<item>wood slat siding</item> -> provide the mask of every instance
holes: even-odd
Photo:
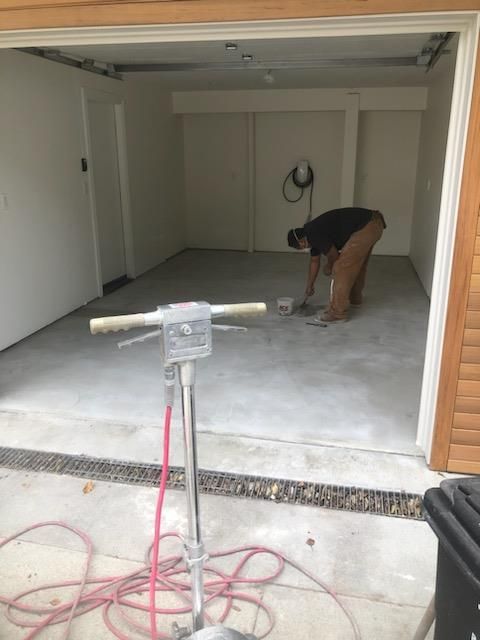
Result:
[[[478,462],[473,462],[469,461],[449,459],[447,466],[447,471],[451,472],[468,474],[470,475],[474,475],[479,473],[479,467]]]
[[[474,310],[467,310],[466,323],[466,328],[473,329],[480,329],[480,311]]]
[[[480,236],[476,235],[471,275],[463,341],[458,377],[458,382],[448,458],[447,471],[475,474],[480,473],[480,310],[477,310],[480,296]],[[480,215],[476,228],[477,235],[480,225]]]
[[[253,0],[0,0],[0,29],[22,29],[64,27],[189,23],[325,17],[465,10],[480,10],[480,0]]]
[[[480,430],[474,430],[452,429],[452,445],[471,445],[480,446]]]
[[[480,236],[476,235],[471,274],[461,358],[459,369],[457,391],[447,466],[448,471],[475,474],[480,473],[480,312],[478,308],[480,300]],[[476,228],[477,235],[480,227],[480,216]]]
[[[454,417],[453,424],[454,428],[459,429],[473,430],[476,429],[480,430],[480,414],[462,413],[454,413]]]
[[[464,346],[461,352],[461,363],[469,363],[476,364],[480,363],[480,347],[472,347]]]
[[[480,364],[476,363],[475,364],[462,362],[460,366],[460,380],[471,380],[480,381]]]
[[[471,310],[476,311],[474,310],[480,311],[480,294],[478,293],[470,293],[469,291],[468,304],[468,310]]]
[[[435,429],[430,466],[435,469],[466,473],[480,473],[480,220],[479,216],[480,200],[480,87],[480,63],[477,57],[476,72],[462,182],[450,288],[440,377]]]
[[[454,413],[480,414],[480,398],[470,397],[466,397],[457,395],[456,398],[454,408]],[[453,418],[452,423],[453,425]],[[450,443],[450,437],[449,440]]]

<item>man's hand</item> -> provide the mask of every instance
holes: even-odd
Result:
[[[313,285],[307,285],[307,287],[305,291],[305,297],[308,298],[314,295],[315,291],[315,289]]]

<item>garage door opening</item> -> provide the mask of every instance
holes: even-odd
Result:
[[[416,442],[422,379],[458,38],[453,32],[427,32],[399,35],[202,42],[61,46],[54,50],[0,50],[9,88],[5,114],[14,120],[5,185],[10,207],[23,213],[11,218],[12,233],[31,245],[30,262],[12,254],[12,293],[25,302],[37,299],[36,315],[21,323],[11,323],[2,337],[8,373],[0,406],[3,412],[55,413],[60,417],[155,427],[161,414],[160,365],[156,344],[146,343],[127,351],[116,351],[116,336],[93,338],[87,332],[86,317],[150,310],[161,303],[197,299],[219,302],[265,300],[271,309],[267,318],[249,321],[249,336],[216,334],[214,355],[200,369],[198,418],[200,430],[272,440],[336,445],[420,455]],[[312,201],[313,217],[336,207],[357,206],[382,210],[389,226],[371,258],[364,306],[343,326],[314,327],[301,318],[279,318],[274,303],[282,295],[302,297],[309,257],[287,250],[286,231],[303,223],[308,210],[307,198],[291,204],[282,197],[282,181],[299,160],[307,159],[315,174]],[[82,112],[82,92],[100,92],[125,108],[125,156],[121,160],[129,183],[119,192],[131,220],[131,284],[99,299],[98,247],[89,173],[81,170],[80,158],[88,156]],[[320,308],[328,301],[330,280],[319,276],[314,305]],[[35,262],[39,267],[19,297],[19,283]],[[35,101],[40,107],[33,119],[27,107]]]

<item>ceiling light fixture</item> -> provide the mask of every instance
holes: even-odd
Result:
[[[238,49],[238,45],[235,43],[231,42],[227,42],[225,45],[225,49],[228,51],[235,51]]]
[[[244,53],[243,55],[242,53],[242,60],[246,62],[248,62],[253,61],[254,57],[253,55]]]

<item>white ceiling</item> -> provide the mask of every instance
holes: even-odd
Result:
[[[425,68],[409,67],[361,67],[361,58],[406,57],[416,57],[430,38],[430,34],[407,34],[405,35],[358,37],[334,37],[291,39],[253,40],[238,41],[238,51],[226,51],[224,42],[197,42],[77,46],[65,46],[60,49],[65,54],[82,58],[92,58],[99,62],[116,64],[210,62],[241,62],[242,53],[253,54],[255,62],[284,61],[294,62],[308,60],[354,58],[359,61],[358,68],[312,69],[285,69],[272,71],[276,82],[272,85],[266,85],[264,79],[265,71],[256,69],[244,70],[175,71],[127,74],[131,76],[146,78],[172,90],[229,89],[286,88],[373,86],[427,86],[441,67],[451,66],[443,61],[454,55],[443,56],[434,73],[425,74]],[[448,47],[451,51],[456,47],[454,39]]]

